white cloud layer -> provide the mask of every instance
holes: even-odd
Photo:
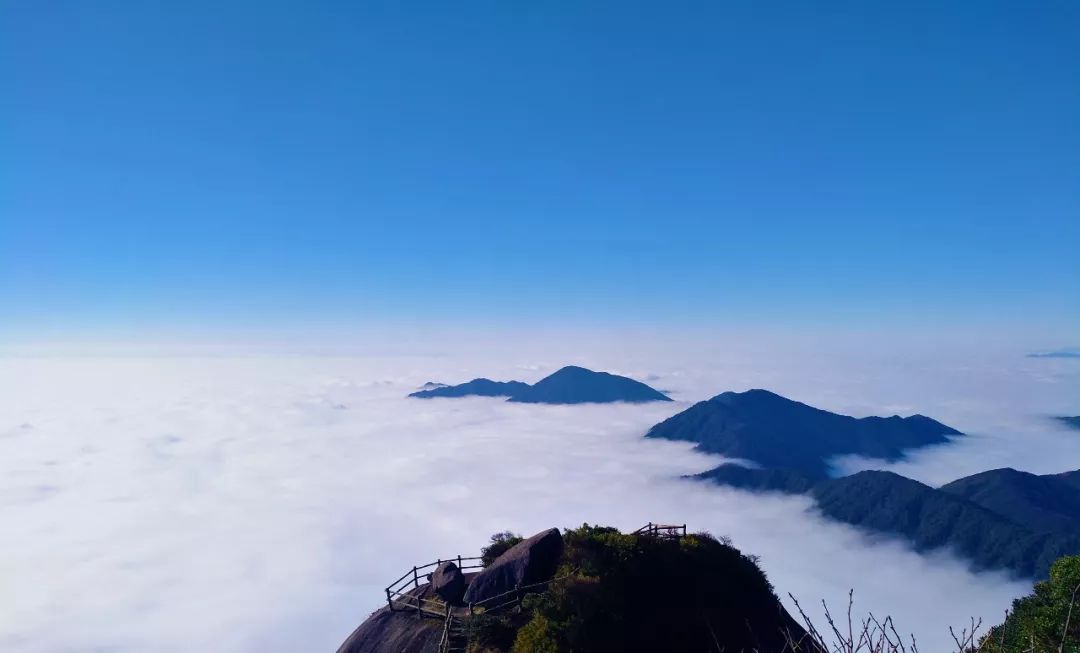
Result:
[[[1080,411],[1079,364],[995,354],[892,353],[752,346],[735,349],[608,343],[583,347],[490,347],[426,357],[0,358],[0,514],[7,536],[0,540],[0,650],[39,652],[80,651],[332,651],[382,600],[383,587],[415,563],[477,551],[491,532],[509,529],[525,533],[588,521],[631,529],[650,521],[675,521],[730,537],[748,553],[757,554],[779,594],[794,593],[807,606],[823,598],[839,606],[854,586],[858,606],[888,613],[927,644],[923,650],[944,650],[948,626],[964,624],[971,615],[996,623],[1012,597],[1027,592],[1027,585],[992,574],[975,575],[946,554],[922,558],[894,542],[875,540],[815,516],[803,498],[758,497],[681,480],[678,475],[704,470],[719,462],[678,443],[642,440],[645,429],[696,400],[730,389],[765,387],[821,407],[857,415],[921,412],[976,435],[964,443],[920,453],[895,469],[934,484],[993,466],[1014,465],[1042,473],[1080,467],[1080,437],[1062,431],[1044,415]],[[481,399],[421,401],[403,396],[425,381],[459,382],[477,376],[534,381],[565,362],[633,375],[674,393],[677,404],[550,407]]]

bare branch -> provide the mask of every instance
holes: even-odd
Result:
[[[1071,619],[1071,616],[1076,599],[1077,593],[1080,589],[1080,583],[1074,589],[1071,596],[1067,616],[1062,634],[1061,641],[1058,648],[1058,653],[1063,653],[1065,644],[1068,637],[1068,631]]]

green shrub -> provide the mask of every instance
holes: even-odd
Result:
[[[1033,650],[1068,653],[1080,653],[1080,560],[1080,556],[1067,556],[1053,563],[1048,580],[1037,583],[1032,594],[1014,601],[1013,608],[1004,623],[991,629],[982,640],[979,650],[991,653],[1019,653]]]
[[[494,615],[479,614],[469,620],[471,653],[490,652],[580,653],[730,650],[779,650],[783,647],[782,630],[793,623],[785,620],[773,590],[753,558],[743,555],[728,542],[700,532],[676,540],[620,533],[616,528],[587,525],[563,531],[563,549],[556,576],[545,592],[526,595],[519,608]],[[494,534],[482,553],[485,566],[521,539],[510,532]]]
[[[469,618],[466,623],[470,645],[469,652],[494,651],[505,651],[511,646],[515,638],[519,624],[515,624],[511,615],[478,614]]]
[[[538,613],[523,627],[519,630],[511,651],[515,653],[560,653],[564,649],[560,646],[558,630],[546,616]]]
[[[622,533],[614,528],[586,524],[563,532],[564,548],[557,577],[570,576],[551,585],[547,593],[530,597],[522,604],[522,617],[530,619],[519,632],[512,651],[611,651],[706,650],[718,637],[729,650],[749,649],[758,644],[755,635],[747,631],[748,618],[764,631],[757,636],[767,640],[778,634],[777,604],[770,585],[753,560],[727,544],[701,532],[674,541]]]
[[[489,545],[481,548],[481,564],[486,567],[493,563],[500,555],[513,546],[523,541],[522,537],[509,531],[492,534]]]

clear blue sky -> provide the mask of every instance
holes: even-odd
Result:
[[[1080,2],[440,2],[102,2],[4,2],[0,8],[0,327],[25,331],[149,324],[242,325],[297,321],[470,321],[533,317],[632,324],[896,322],[902,324],[1025,322],[1080,330]]]

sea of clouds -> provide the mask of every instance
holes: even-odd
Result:
[[[1063,430],[1048,415],[1080,413],[1080,365],[1076,361],[1026,358],[1019,352],[931,348],[908,343],[903,351],[850,343],[818,348],[795,342],[718,345],[601,340],[568,344],[446,346],[416,354],[292,355],[280,354],[21,356],[0,357],[0,557],[0,651],[333,651],[355,626],[384,602],[383,588],[413,565],[459,554],[475,555],[490,533],[508,529],[527,534],[548,527],[600,523],[631,530],[650,521],[676,522],[729,537],[745,552],[757,555],[779,595],[795,594],[805,606],[845,606],[849,588],[856,590],[856,608],[892,615],[901,629],[914,631],[926,651],[946,650],[949,625],[962,626],[973,616],[997,623],[1013,598],[1030,590],[1030,584],[997,574],[974,574],[946,552],[920,557],[898,543],[820,519],[805,498],[750,495],[678,478],[720,463],[682,443],[644,440],[641,435],[654,423],[721,391],[764,387],[822,408],[855,415],[924,413],[971,434],[952,445],[928,449],[892,466],[853,458],[836,462],[844,470],[885,466],[933,485],[992,467],[1013,466],[1045,474],[1080,467],[1080,433]],[[404,396],[425,381],[460,382],[479,376],[532,382],[570,362],[633,376],[671,393],[675,404],[542,406],[482,398],[422,401]]]

